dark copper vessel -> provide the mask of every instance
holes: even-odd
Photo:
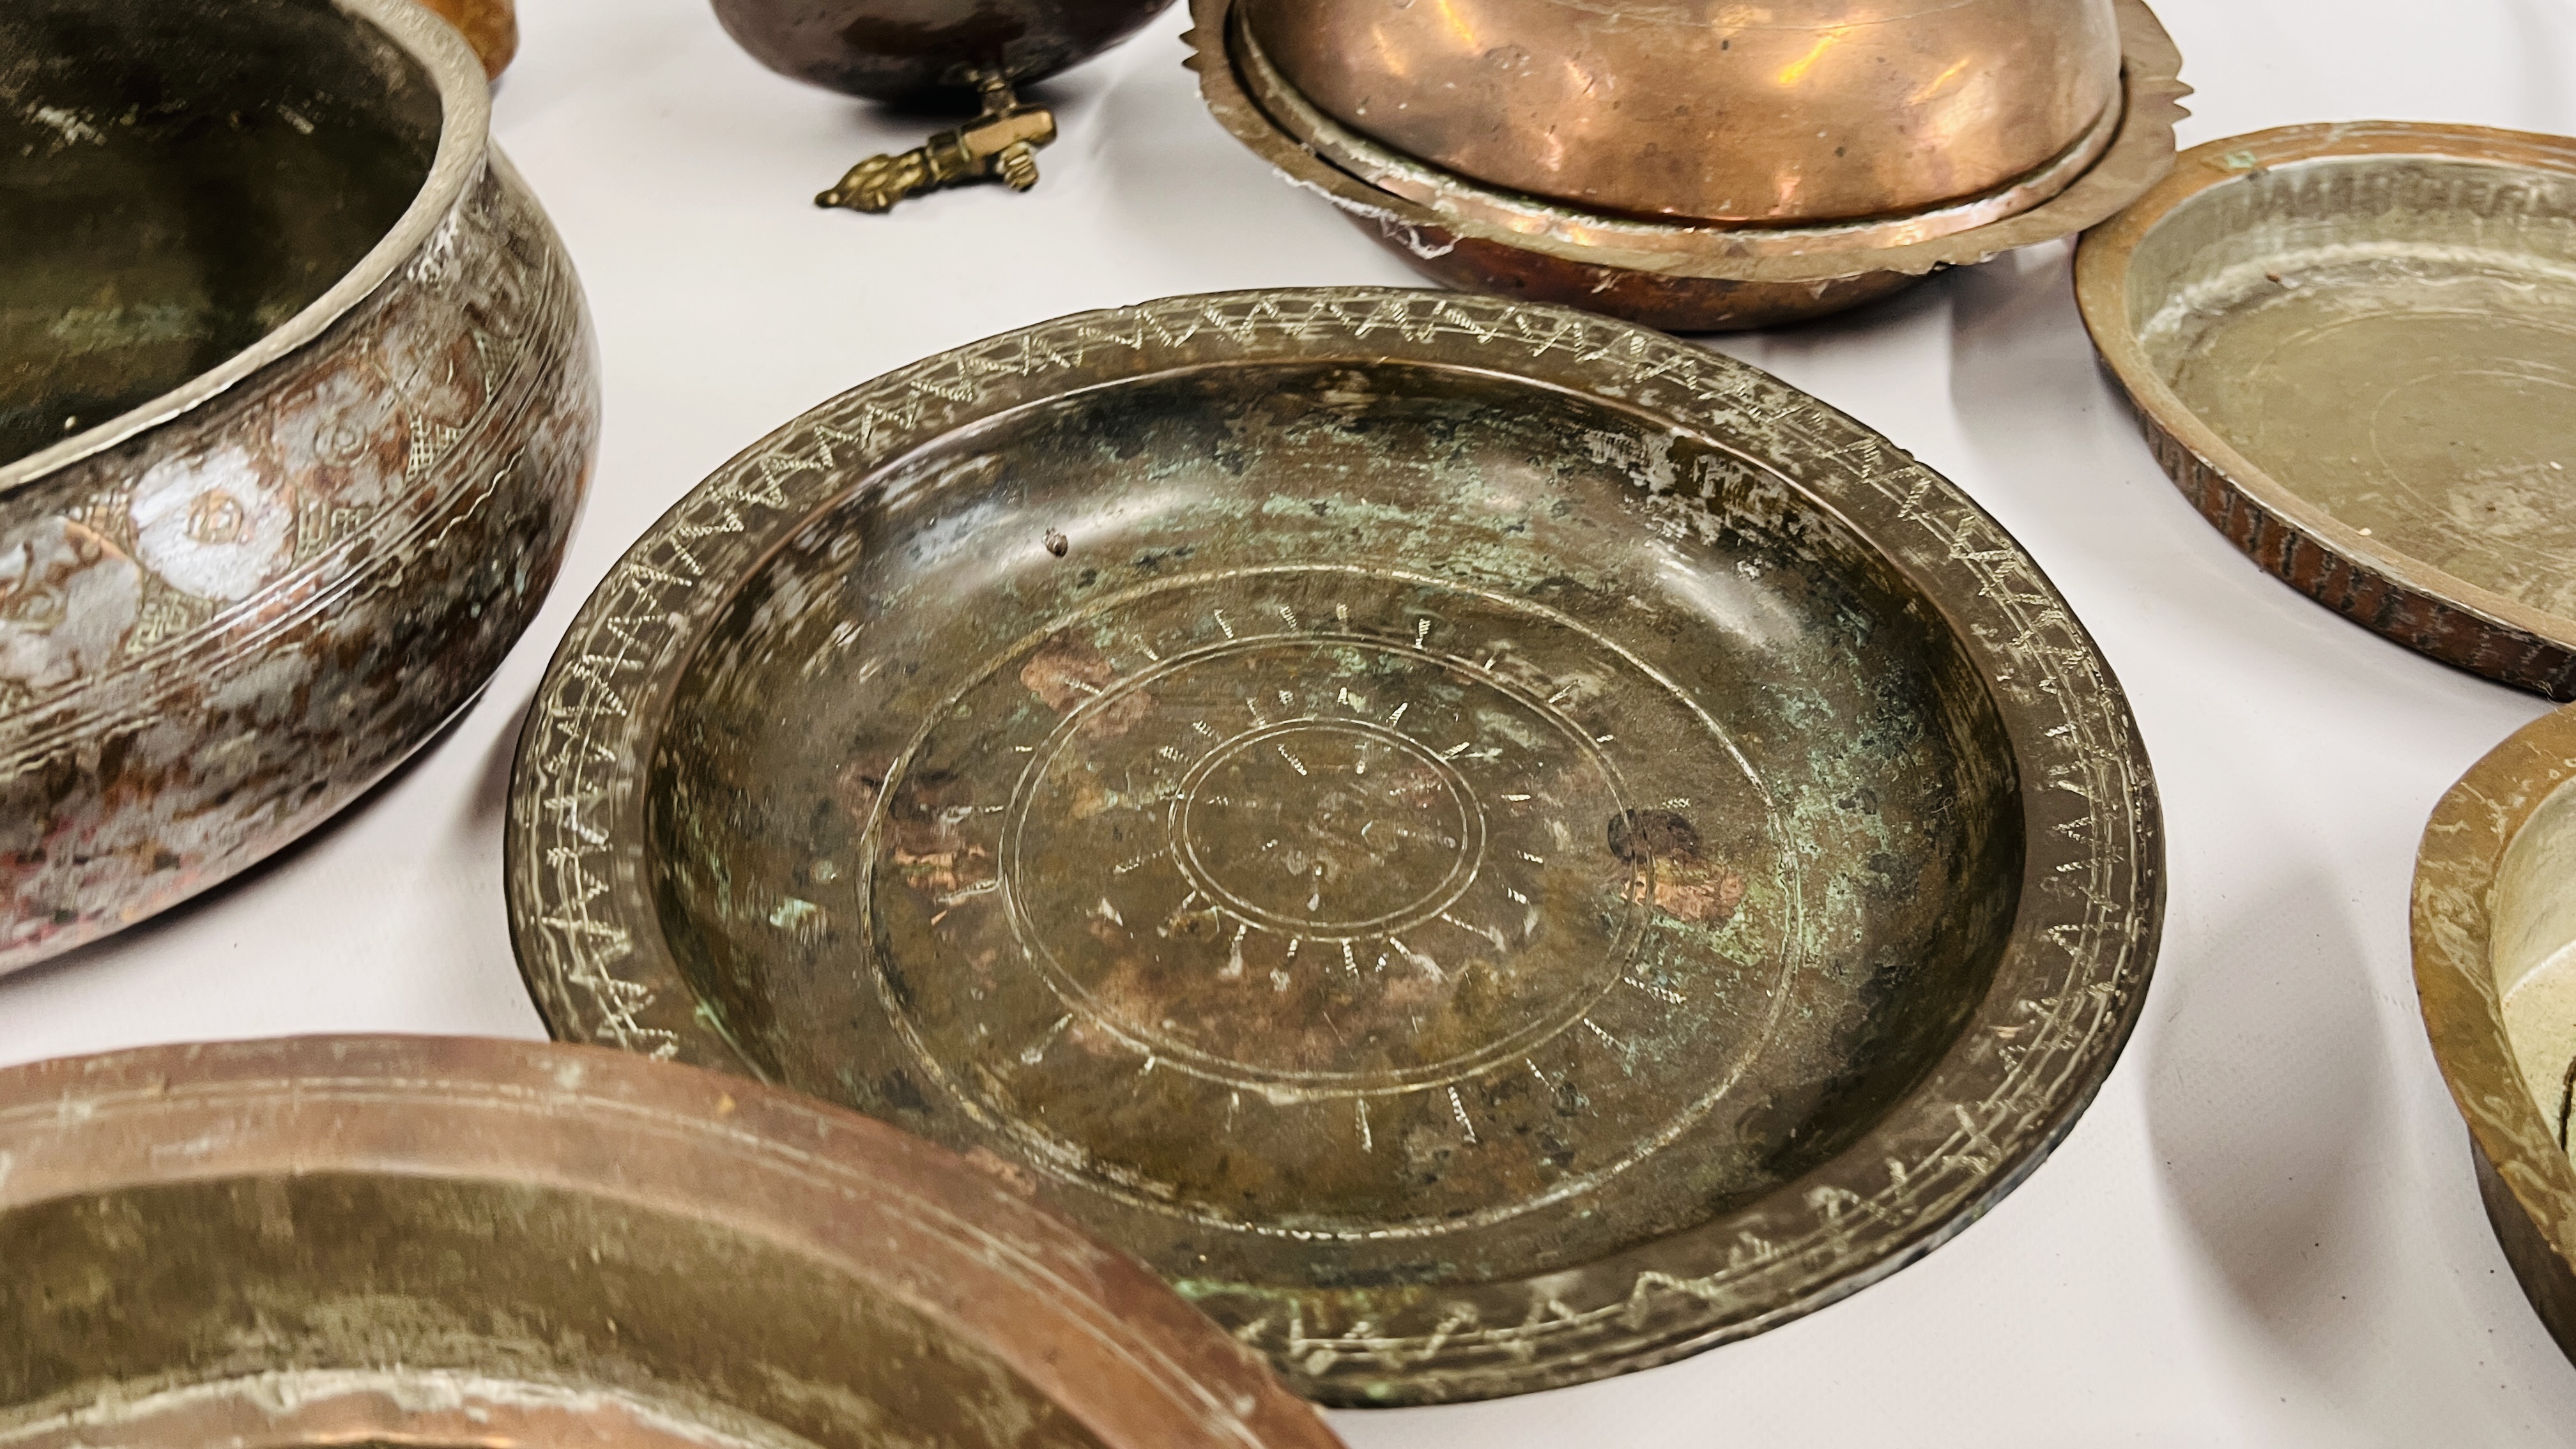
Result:
[[[901,102],[972,101],[972,71],[997,72],[1017,83],[1054,74],[1116,45],[1169,5],[1172,0],[715,0],[715,12],[730,36],[763,64],[785,75],[858,97]]]
[[[879,213],[916,194],[970,181],[996,180],[1024,192],[1040,180],[1035,154],[1057,136],[1051,112],[1019,101],[1016,85],[1044,78],[1099,53],[1135,32],[1172,0],[714,0],[718,17],[729,33],[758,60],[783,74],[856,96],[920,105],[965,105],[974,118],[906,153],[868,157],[816,197],[816,205]]]

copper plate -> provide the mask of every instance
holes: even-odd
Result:
[[[1737,226],[1606,213],[1501,189],[1403,155],[1333,120],[1279,75],[1235,14],[1235,0],[1193,0],[1192,59],[1204,101],[1221,125],[1295,184],[1317,192],[1425,274],[1450,285],[1581,307],[1680,331],[1728,330],[1820,316],[1893,293],[1936,270],[2065,236],[2105,219],[2140,195],[2172,163],[2174,123],[2182,116],[2179,52],[2143,0],[2117,0],[2122,56],[2121,101],[2059,154],[2030,172],[1968,197],[1897,214],[1810,225]]]
[[[1654,333],[1565,310],[1429,292],[1323,289],[1184,298],[1060,320],[927,359],[798,418],[711,477],[624,558],[576,622],[539,693],[513,781],[507,876],[520,961],[556,1033],[750,1074],[844,1103],[1029,1172],[1043,1199],[1145,1259],[1312,1396],[1345,1405],[1509,1394],[1644,1367],[1768,1327],[1860,1288],[1940,1243],[2027,1174],[2094,1092],[2140,1004],[2161,904],[2151,777],[2117,684],[2043,575],[1973,503],[1870,431],[1756,370]]]
[[[2426,829],[2415,875],[2412,924],[2415,977],[2436,1058],[2467,1124],[2483,1199],[2501,1246],[2535,1308],[2564,1351],[2576,1358],[2576,1170],[2569,1159],[2571,1087],[2576,1081],[2576,815],[2576,710],[2560,710],[2521,729],[2471,769],[2441,800]]]
[[[2559,699],[2576,691],[2576,327],[2576,140],[2471,127],[2371,122],[2285,128],[2198,146],[2136,207],[2084,238],[2076,271],[2080,303],[2097,348],[2136,406],[2159,460],[2202,514],[2268,571],[2361,624],[2440,660]]]
[[[1318,1418],[1149,1274],[1026,1202],[1010,1181],[876,1123],[733,1079],[576,1047],[430,1038],[318,1038],[127,1052],[0,1071],[0,1444],[10,1448],[391,1445],[516,1449],[614,1444],[650,1449],[866,1449],[896,1443],[1003,1449],[1336,1449]]]

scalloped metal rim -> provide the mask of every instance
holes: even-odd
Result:
[[[1704,250],[1648,250],[1572,241],[1448,212],[1386,191],[1333,164],[1261,108],[1239,76],[1231,49],[1233,0],[1191,0],[1193,53],[1186,63],[1199,75],[1202,99],[1222,126],[1294,183],[1317,192],[1347,211],[1374,219],[1391,237],[1406,231],[1470,238],[1581,265],[1669,277],[1762,283],[1822,283],[1875,273],[1920,275],[1943,267],[1972,264],[2012,249],[2069,236],[2114,215],[2153,185],[2174,164],[2174,126],[2184,115],[2180,52],[2144,0],[2115,0],[2122,40],[2124,113],[2109,146],[2089,168],[2045,201],[1981,225],[1893,247],[1837,235],[1836,228],[1818,228],[1815,248],[1784,255],[1744,256],[1722,227]],[[1515,194],[1454,177],[1451,184],[1506,208],[1523,202]],[[1579,215],[1579,209],[1529,202],[1552,214]],[[1632,220],[1603,216],[1605,224],[1636,225]]]

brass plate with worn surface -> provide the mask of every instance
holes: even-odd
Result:
[[[1940,268],[1971,264],[2008,250],[2067,236],[2114,214],[2145,191],[2171,164],[2182,96],[2179,52],[2143,0],[2115,0],[2121,59],[2119,101],[2034,169],[1933,205],[1869,216],[1782,225],[1738,225],[1595,210],[1501,188],[1403,154],[1335,120],[1279,74],[1238,12],[1237,0],[1192,0],[1191,67],[1199,73],[1203,101],[1225,129],[1295,184],[1316,192],[1426,275],[1447,285],[1578,307],[1678,331],[1733,330],[1818,317],[1885,296]]]
[[[2198,146],[2138,206],[2084,238],[2076,277],[2084,316],[2103,357],[2135,403],[2158,458],[2201,513],[2267,570],[2357,622],[2443,661],[2559,699],[2576,690],[2576,345],[2576,140],[2471,127],[2371,122],[2285,128]]]
[[[458,1039],[370,1037],[165,1047],[0,1071],[0,1447],[268,1448],[368,1444],[528,1449],[616,1444],[648,1449],[875,1449],[888,1443],[990,1449],[1337,1449],[1314,1414],[1142,1268],[1033,1207],[1010,1181],[877,1123],[739,1080],[580,1047]]]
[[[2576,709],[2562,709],[2521,729],[2478,763],[2442,798],[2425,830],[2414,881],[2412,919],[2414,969],[2420,1004],[2438,1063],[2467,1124],[2482,1197],[2500,1244],[2537,1312],[2565,1352],[2576,1358],[2576,1166],[2569,1158],[2571,1102],[2576,1096],[2576,881]]]
[[[2090,642],[2033,563],[1973,503],[1870,431],[1756,370],[1650,332],[1570,311],[1424,291],[1314,290],[1183,298],[1060,320],[923,361],[827,403],[729,463],[628,553],[567,636],[530,717],[513,782],[507,877],[520,962],[555,1033],[729,1069],[827,1097],[1028,1172],[1043,1199],[1144,1258],[1315,1398],[1367,1405],[1502,1395],[1637,1369],[1763,1329],[1862,1287],[1944,1241],[2031,1169],[2091,1097],[2140,1004],[2162,900],[2154,792],[2122,696]]]

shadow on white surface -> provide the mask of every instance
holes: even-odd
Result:
[[[2387,1338],[2349,1298],[2355,1279],[2369,1276],[2368,1256],[2393,1251],[2381,1180],[2368,1170],[2380,1144],[2395,1136],[2380,1029],[2356,931],[2338,894],[2323,876],[2301,871],[2239,896],[2235,912],[2167,965],[2167,1011],[2145,1062],[2149,1133],[2165,1191],[2244,1317],[2357,1425],[2372,1422],[2406,1386],[2379,1358]]]

